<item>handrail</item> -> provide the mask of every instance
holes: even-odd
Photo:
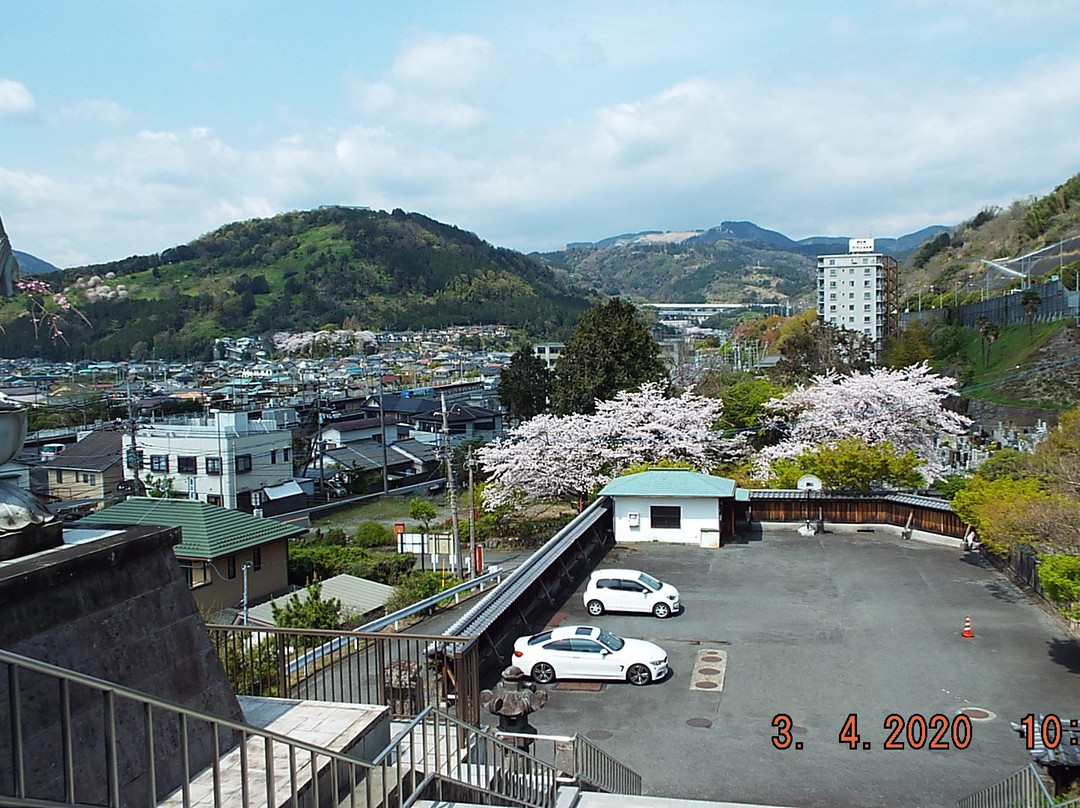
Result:
[[[578,733],[572,736],[518,733],[495,731],[497,737],[531,741],[550,742],[552,746],[552,755],[555,767],[575,782],[586,784],[606,793],[637,795],[642,794],[642,778],[637,772]]]
[[[958,808],[1055,808],[1054,800],[1043,783],[1033,762],[1029,762],[1025,767],[1000,781],[980,791],[963,798],[957,802]]]
[[[13,777],[0,784],[0,805],[83,806],[160,803],[158,791],[176,788],[170,800],[187,806],[192,804],[192,775],[210,778],[214,807],[234,804],[222,786],[223,766],[216,756],[237,748],[243,801],[278,805],[308,790],[316,805],[321,791],[337,805],[361,803],[369,808],[409,805],[422,794],[441,800],[444,782],[524,808],[554,808],[558,782],[555,768],[491,734],[429,706],[403,728],[373,761],[364,761],[282,734],[169,701],[101,679],[0,649],[0,664],[5,665]],[[63,758],[29,770],[26,765],[46,749]],[[201,776],[192,771],[200,744],[211,760]],[[158,786],[158,770],[172,763],[171,782]],[[49,696],[56,686],[42,688],[39,675],[59,684],[59,698]],[[21,705],[31,697],[34,701],[33,715]],[[163,720],[162,713],[179,720],[175,725]],[[78,746],[70,743],[77,727]],[[84,709],[98,702],[104,709]],[[86,700],[82,687],[93,691]],[[50,772],[62,772],[52,781]]]

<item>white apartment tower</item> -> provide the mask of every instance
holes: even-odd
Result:
[[[848,254],[819,256],[817,260],[818,302],[818,314],[820,319],[837,327],[865,334],[873,343],[876,360],[880,358],[887,339],[899,335],[899,264],[894,257],[874,251],[874,238],[855,238],[849,240]]]

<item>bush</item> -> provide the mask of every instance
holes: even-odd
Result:
[[[363,548],[369,548],[389,546],[394,543],[394,534],[392,530],[379,522],[367,521],[360,524],[356,529],[351,540],[352,545]]]
[[[1050,599],[1061,606],[1062,615],[1072,619],[1080,619],[1080,556],[1057,554],[1056,555],[1042,556],[1038,568],[1039,579],[1046,594]]]
[[[304,585],[313,580],[323,580],[336,575],[346,573],[395,586],[402,574],[414,569],[416,557],[408,553],[376,553],[360,547],[300,543],[289,546],[289,583]]]
[[[393,612],[407,607],[459,584],[461,581],[448,573],[435,571],[414,571],[403,577],[386,603],[386,612]]]

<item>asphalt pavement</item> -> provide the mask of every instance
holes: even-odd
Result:
[[[686,611],[667,620],[635,615],[587,616],[578,590],[560,606],[552,621],[600,625],[618,634],[652,640],[667,649],[674,672],[665,681],[644,687],[611,682],[592,692],[567,683],[552,684],[547,705],[530,719],[541,734],[582,734],[642,775],[646,795],[794,806],[954,806],[959,798],[992,784],[1025,766],[1030,758],[1020,737],[1008,725],[1033,712],[1080,719],[1080,643],[1015,585],[974,553],[876,534],[823,534],[805,538],[790,530],[714,549],[655,544],[615,547],[601,565],[640,568],[679,587]],[[727,661],[721,689],[698,689],[702,653],[722,650]],[[840,737],[846,724],[859,736],[854,749]],[[936,750],[928,746],[942,722],[947,726]],[[974,638],[961,637],[965,616],[971,616]],[[883,748],[898,723],[897,749]],[[963,709],[975,711],[967,721],[956,717]],[[923,720],[931,732],[920,738]]]

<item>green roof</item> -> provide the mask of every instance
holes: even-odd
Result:
[[[598,494],[603,496],[676,497],[684,498],[705,497],[715,498],[736,496],[736,486],[733,480],[709,475],[687,470],[649,470],[617,478],[606,485]]]
[[[174,549],[178,557],[211,560],[243,549],[302,534],[307,528],[294,525],[287,525],[268,519],[194,500],[139,497],[130,497],[124,502],[108,507],[82,518],[78,525],[157,525],[182,528],[182,540]]]

